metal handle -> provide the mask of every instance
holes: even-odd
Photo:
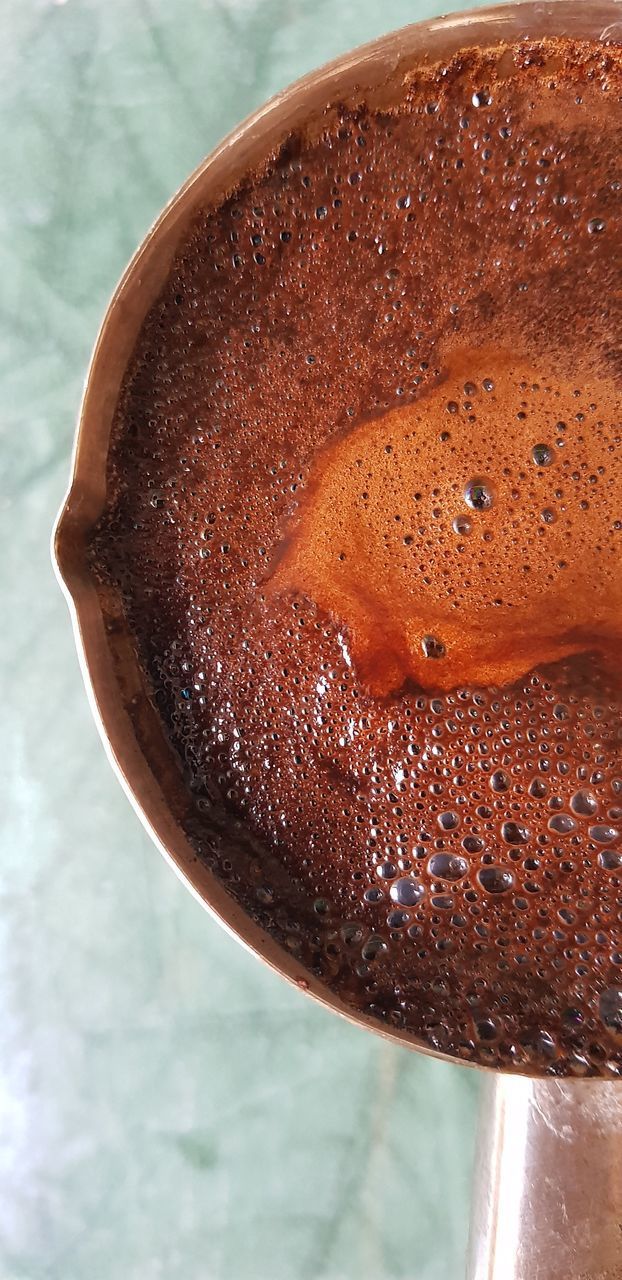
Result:
[[[475,1169],[475,1183],[466,1280],[622,1280],[622,1083],[595,1081],[536,1081],[525,1078],[491,1075],[484,1081]]]

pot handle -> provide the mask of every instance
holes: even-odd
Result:
[[[622,1280],[622,1082],[537,1080],[491,1073],[484,1082],[481,1102],[466,1280]]]

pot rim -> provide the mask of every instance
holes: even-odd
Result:
[[[321,113],[346,95],[373,93],[402,69],[434,65],[463,47],[492,47],[503,41],[569,34],[604,42],[622,43],[622,0],[521,0],[430,19],[388,33],[335,59],[291,84],[257,109],[227,135],[197,167],[167,203],[129,262],[106,309],[87,371],[72,452],[71,479],[52,533],[52,563],[70,612],[77,653],[88,699],[107,757],[127,797],[154,844],[192,894],[231,935],[293,985],[350,1022],[434,1058],[487,1071],[496,1070],[431,1048],[409,1032],[379,1023],[369,1015],[353,1010],[303,967],[250,918],[211,871],[197,857],[176,819],[140,746],[128,708],[130,699],[119,682],[108,641],[101,604],[87,562],[87,538],[105,505],[106,469],[110,431],[122,379],[145,316],[160,290],[181,237],[198,207],[220,202],[250,168],[271,156],[294,126],[321,118]]]

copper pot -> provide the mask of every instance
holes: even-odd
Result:
[[[274,150],[292,128],[318,117],[328,104],[357,92],[380,103],[385,84],[399,69],[443,60],[464,46],[489,46],[519,38],[563,34],[622,44],[622,0],[548,0],[481,9],[407,27],[362,47],[302,79],[271,100],[231,133],[191,176],[166,207],[135,254],[113,296],[98,336],[87,376],[76,436],[70,487],[54,530],[54,563],[70,609],[78,653],[89,700],[109,759],[127,795],[157,847],[190,890],[236,938],[283,976],[338,1013],[389,1038],[430,1053],[398,1029],[381,1028],[363,1014],[355,1015],[251,920],[194,853],[168,805],[153,767],[154,753],[165,758],[157,722],[147,706],[138,667],[128,642],[121,680],[86,555],[89,534],[104,508],[109,435],[121,382],[143,320],[165,281],[173,255],[197,208],[225,197],[237,180]],[[622,1275],[622,1087],[613,1083],[537,1081],[488,1073],[483,1095],[468,1275],[475,1280],[611,1280]],[[146,734],[155,745],[148,762],[143,746]],[[141,734],[136,734],[137,708],[144,707]]]

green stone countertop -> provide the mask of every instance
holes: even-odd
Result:
[[[478,1076],[420,1057],[347,1025],[286,986],[219,929],[185,890],[152,847],[108,767],[82,691],[65,605],[50,568],[48,544],[52,521],[66,485],[73,428],[89,352],[108,297],[128,257],[169,195],[217,140],[256,105],[297,76],[365,39],[439,10],[430,0],[75,0],[0,0],[0,67],[1,489],[3,614],[0,643],[3,700],[0,970],[0,1280],[460,1280],[463,1270]]]

